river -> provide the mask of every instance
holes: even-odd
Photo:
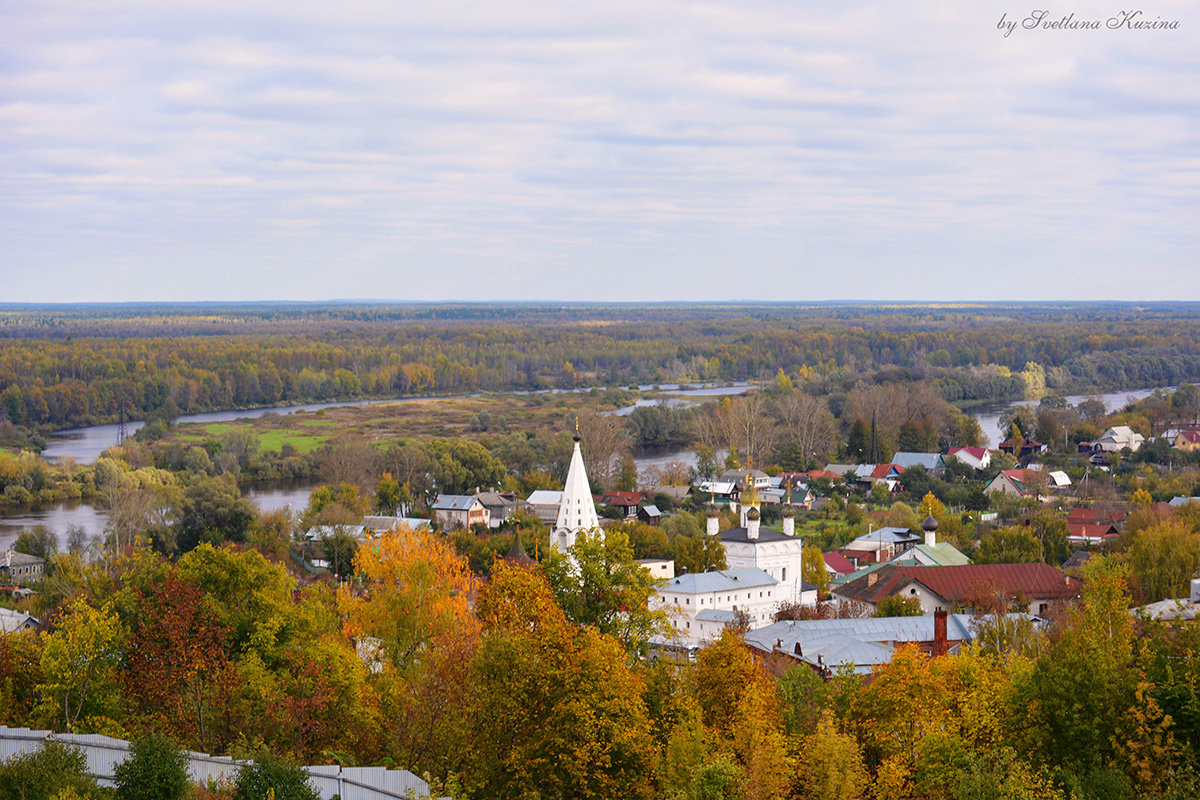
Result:
[[[0,515],[0,552],[9,547],[21,531],[41,525],[56,532],[62,541],[69,526],[81,527],[90,537],[102,535],[108,521],[107,513],[83,501],[68,501],[38,510],[30,510]],[[60,431],[49,436],[43,457],[50,461],[72,459],[79,463],[93,463],[103,451],[116,445],[119,425],[109,424]],[[258,418],[273,413],[280,415],[343,406],[358,406],[417,399],[412,397],[378,400],[328,402],[267,408],[202,413],[180,416],[177,423],[206,423]],[[636,405],[649,405],[659,402],[690,404],[696,402],[693,398],[741,394],[753,387],[746,382],[723,384],[647,384],[638,386],[638,390],[662,392],[663,400],[645,398]],[[271,511],[288,506],[297,512],[306,507],[315,483],[303,483],[280,487],[251,487],[243,495],[262,511]],[[661,467],[669,461],[682,461],[689,466],[694,465],[697,456],[690,450],[647,448],[634,455],[639,471],[651,466]],[[127,433],[131,435],[144,424],[140,421],[126,423]],[[616,412],[622,414],[630,413],[635,405]],[[581,389],[552,391],[590,391]]]

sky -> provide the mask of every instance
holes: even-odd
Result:
[[[1200,2],[1153,0],[1131,21],[1171,23],[1151,30],[1121,23],[1121,5],[1084,0],[1047,8],[1013,2],[700,2],[556,0],[451,1],[5,0],[0,5],[0,302],[373,299],[426,301],[1027,300],[1200,300]],[[1064,18],[1101,27],[1048,27]]]

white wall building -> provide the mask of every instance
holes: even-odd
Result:
[[[744,612],[752,629],[773,623],[772,616],[780,600],[779,582],[762,570],[755,568],[744,568],[680,575],[667,581],[659,590],[655,608],[666,607],[672,614],[672,624],[684,642],[698,642],[718,637],[727,623],[734,620],[737,612]]]

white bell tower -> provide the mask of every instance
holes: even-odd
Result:
[[[565,554],[575,543],[578,535],[581,531],[600,530],[599,522],[595,507],[580,448],[581,437],[577,427],[574,437],[574,449],[568,471],[561,502],[551,539],[552,548]]]

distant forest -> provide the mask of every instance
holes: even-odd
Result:
[[[813,395],[847,390],[860,383],[929,382],[949,402],[962,404],[1036,396],[1163,385],[1200,380],[1200,304],[815,305],[691,305],[377,304],[341,303],[56,305],[0,305],[0,422],[39,431],[115,421],[123,411],[130,419],[323,400],[699,381],[771,381],[782,375]]]

